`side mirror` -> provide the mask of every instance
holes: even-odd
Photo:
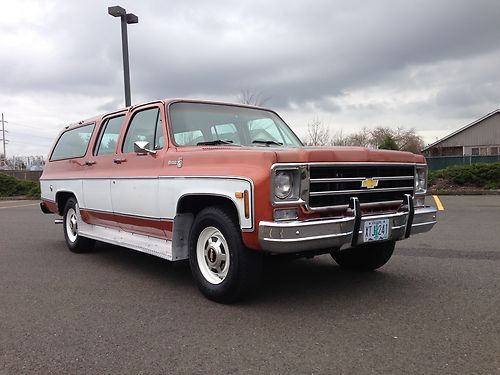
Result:
[[[149,147],[149,142],[145,141],[138,141],[134,142],[134,152],[139,155],[145,155],[149,153],[150,154],[154,154],[158,153],[154,150],[150,150]]]

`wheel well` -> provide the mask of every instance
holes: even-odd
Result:
[[[56,195],[56,201],[58,209],[58,213],[62,216],[64,213],[64,209],[66,205],[67,200],[72,197],[76,197],[73,193],[67,192],[58,192]]]
[[[212,206],[216,206],[224,208],[236,221],[239,226],[239,216],[235,205],[233,201],[227,197],[210,195],[188,195],[181,198],[178,203],[177,208],[177,213],[191,213],[196,216],[202,209]]]

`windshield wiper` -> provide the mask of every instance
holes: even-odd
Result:
[[[251,142],[253,143],[264,144],[268,146],[271,145],[277,145],[282,146],[283,144],[283,143],[273,140],[255,140]]]
[[[234,142],[231,140],[216,139],[217,140],[199,142],[198,141],[197,145],[216,145],[227,144],[231,144]]]

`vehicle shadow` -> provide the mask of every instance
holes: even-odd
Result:
[[[374,299],[380,298],[387,302],[392,299],[397,300],[403,295],[412,295],[425,293],[426,285],[430,282],[423,277],[415,277],[415,273],[408,275],[395,271],[389,264],[380,270],[373,272],[358,273],[341,269],[327,254],[311,259],[302,259],[286,262],[267,262],[259,287],[245,300],[236,304],[237,306],[284,305],[296,302],[302,304],[324,304],[330,301],[337,304],[341,301],[350,301],[358,304],[367,297]],[[98,258],[98,262],[103,262],[123,269],[134,277],[147,278],[165,285],[170,289],[181,288],[183,293],[193,294],[193,298],[205,299],[197,290],[187,261],[173,263],[153,256],[117,246],[99,243],[94,251],[88,254]]]

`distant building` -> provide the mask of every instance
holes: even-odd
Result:
[[[427,157],[454,156],[480,156],[499,155],[500,149],[500,108],[442,138],[423,149],[423,154]]]

